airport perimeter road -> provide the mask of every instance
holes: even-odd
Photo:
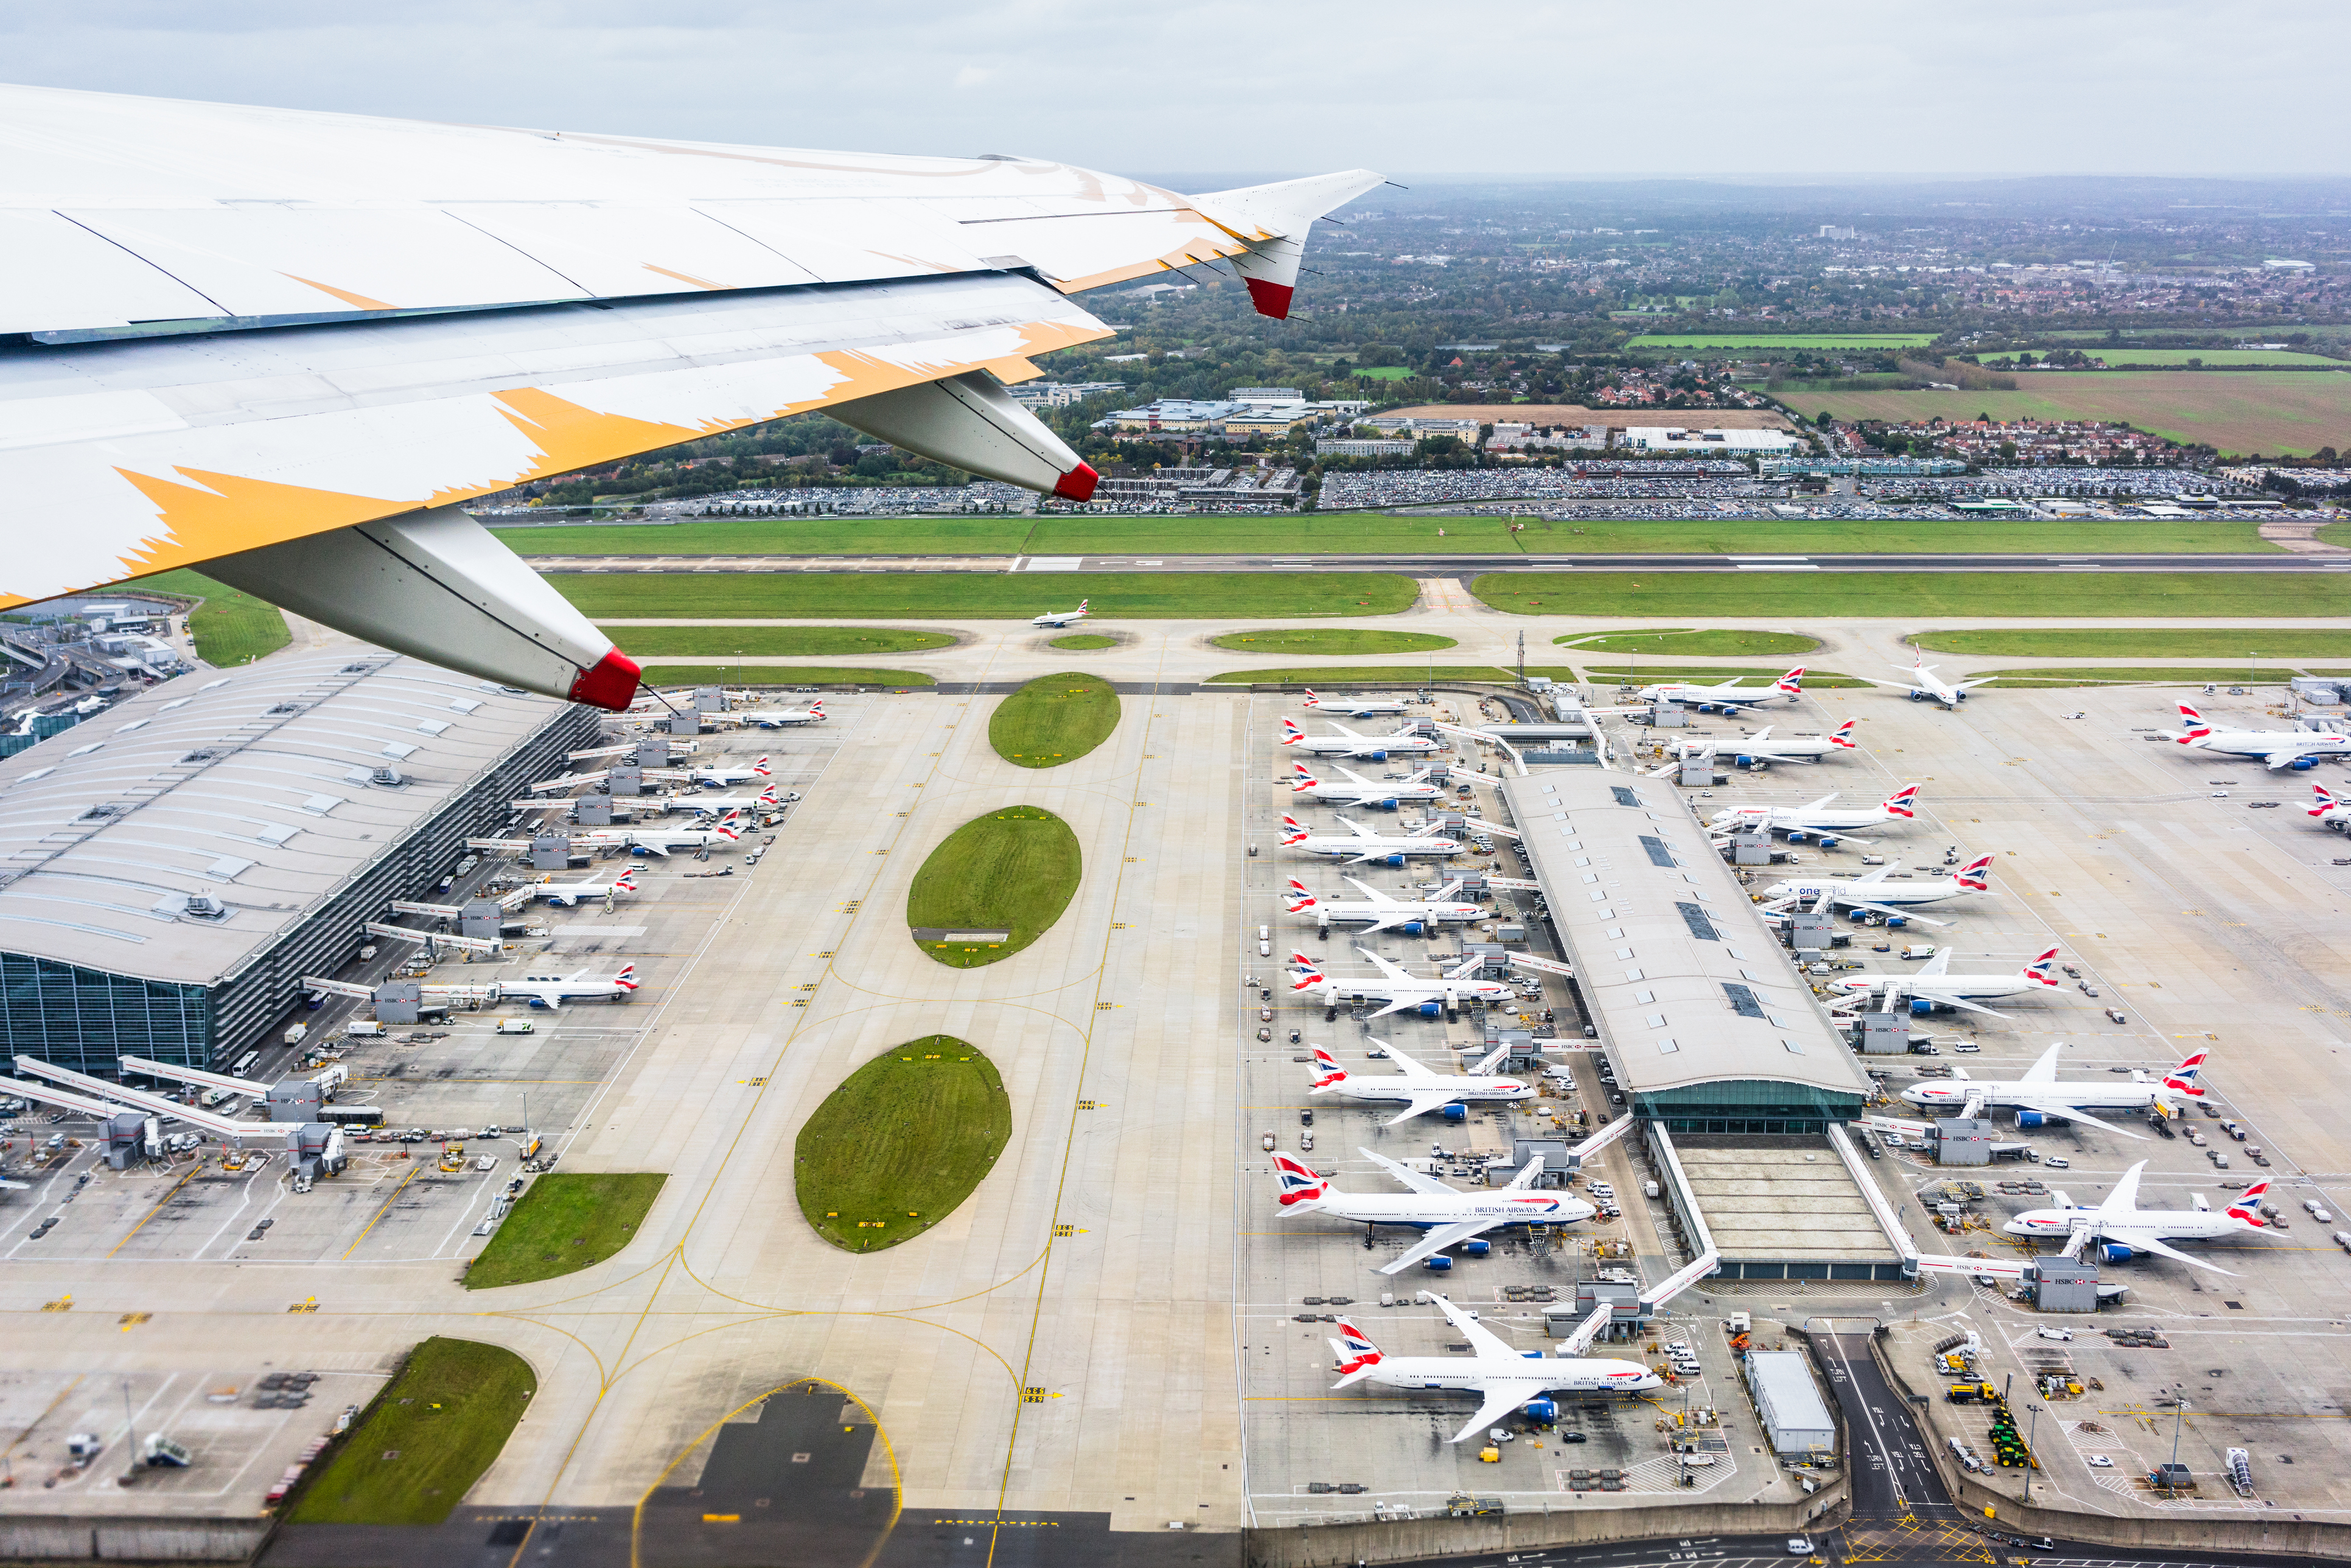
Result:
[[[900,557],[673,555],[526,555],[541,572],[627,573],[801,572],[925,573],[953,571],[1099,572],[1401,571],[1416,576],[1468,577],[1508,571],[1624,570],[1693,572],[1815,570],[1880,572],[2008,572],[2053,569],[2212,572],[2351,570],[2351,551],[2335,554],[2206,554],[2179,555],[2075,554],[1743,555],[1696,554],[1444,555],[1248,555]]]

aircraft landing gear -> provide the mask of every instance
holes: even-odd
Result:
[[[1335,1022],[1336,1010],[1335,1007],[1326,1007],[1325,1015],[1325,1023]]]

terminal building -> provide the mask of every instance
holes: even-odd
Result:
[[[1872,1095],[1870,1081],[1698,820],[1667,780],[1587,768],[1544,768],[1501,783],[1592,1029],[1643,1132],[1682,1230],[1720,1253],[1719,1274],[1729,1278],[1888,1280],[1909,1276],[1916,1252],[1844,1131]]]
[[[198,1069],[217,1069],[258,1044],[300,1004],[302,975],[331,973],[355,956],[365,923],[438,883],[463,854],[463,840],[500,824],[512,798],[600,735],[597,714],[373,649],[286,654],[226,673],[202,669],[154,687],[53,738],[0,761],[0,1049],[110,1078],[122,1053]]]

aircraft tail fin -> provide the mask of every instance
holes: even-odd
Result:
[[[1909,783],[1882,802],[1881,808],[1888,816],[1910,819],[1915,817],[1915,803],[1919,786]]]
[[[2344,805],[2344,801],[2338,801],[2323,784],[2314,784],[2314,803],[2306,812],[2313,817],[2321,817]]]
[[[1775,689],[1784,695],[1802,695],[1802,680],[1805,668],[1799,666],[1789,671],[1775,683]]]
[[[2211,728],[2196,708],[2185,701],[2179,701],[2177,706],[2182,720],[2184,733],[2179,738],[2179,744],[2190,745],[2207,738],[2211,733]]]
[[[2059,954],[2059,949],[2053,946],[2041,954],[2024,967],[2023,974],[2030,980],[2043,987],[2055,988],[2060,984],[2052,972]]]
[[[1283,814],[1281,821],[1285,835],[1281,841],[1285,846],[1297,844],[1304,841],[1311,836],[1306,830],[1292,815]]]
[[[1314,1077],[1310,1088],[1316,1092],[1324,1092],[1344,1082],[1349,1075],[1325,1048],[1317,1045],[1312,1051],[1314,1061]]]
[[[1329,1340],[1336,1356],[1341,1380],[1337,1386],[1345,1386],[1369,1375],[1382,1362],[1382,1353],[1349,1318],[1341,1318],[1338,1322],[1339,1337]]]
[[[623,967],[615,976],[613,982],[616,987],[625,992],[632,992],[639,988],[640,982],[635,978],[636,966],[632,963]]]
[[[2189,1054],[2163,1080],[2162,1086],[2166,1091],[2196,1098],[2203,1097],[2206,1092],[2199,1081],[2208,1055],[2206,1051],[2199,1051]]]
[[[1844,749],[1855,749],[1856,744],[1852,737],[1852,733],[1857,721],[1848,717],[1827,737],[1831,745]]]
[[[1279,1186],[1278,1202],[1286,1209],[1320,1203],[1331,1192],[1331,1184],[1288,1153],[1277,1152],[1274,1156],[1274,1166]]]
[[[1989,872],[1995,857],[1986,853],[1970,862],[1953,874],[1953,881],[1963,888],[1978,892],[1988,892]]]
[[[1295,721],[1286,716],[1281,719],[1281,736],[1280,744],[1287,746],[1296,746],[1307,739],[1306,734]]]
[[[1312,774],[1303,762],[1294,764],[1294,781],[1292,787],[1294,793],[1302,792],[1317,788],[1320,782]]]
[[[751,770],[754,776],[764,778],[772,777],[771,758],[764,755],[756,761]]]
[[[2264,1228],[2266,1223],[2260,1211],[2262,1199],[2265,1195],[2270,1184],[2266,1179],[2247,1188],[2225,1211],[2227,1217],[2253,1228]]]
[[[638,869],[632,865],[613,882],[612,886],[614,891],[632,893],[638,891],[636,883]]]
[[[1292,877],[1287,882],[1290,892],[1285,912],[1295,915],[1310,912],[1318,906],[1317,901],[1302,883]]]

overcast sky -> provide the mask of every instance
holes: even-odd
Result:
[[[1392,172],[1836,174],[1993,172],[2281,174],[2351,172],[2341,7],[2297,0],[2140,0],[2129,5],[2000,0],[1927,5],[1696,0],[1664,5],[1297,0],[1217,0],[1186,6],[1081,0],[978,0],[966,5],[758,0],[701,7],[630,0],[385,0],[361,8],[302,0],[0,0],[0,79],[121,92],[774,145],[953,154],[1007,152],[1141,173],[1176,170],[1298,171],[1367,164]]]

